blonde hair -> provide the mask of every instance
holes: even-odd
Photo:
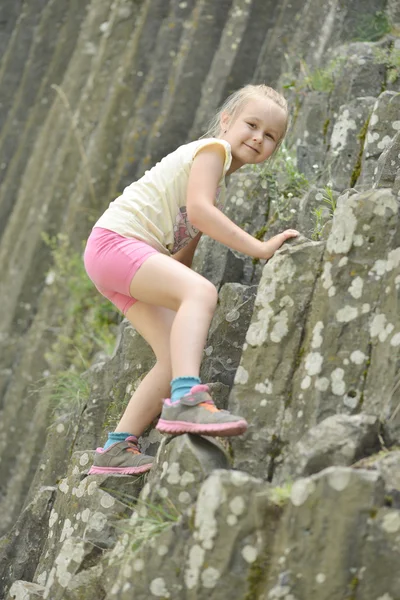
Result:
[[[262,84],[256,85],[248,84],[233,93],[228,97],[210,122],[207,131],[200,137],[218,137],[221,131],[221,117],[223,112],[227,113],[232,117],[232,121],[234,121],[248,101],[256,96],[270,99],[285,111],[287,115],[286,125],[283,134],[278,143],[274,154],[281,144],[287,132],[289,124],[289,117],[287,101],[281,94],[269,86]]]

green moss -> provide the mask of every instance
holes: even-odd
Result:
[[[53,264],[48,274],[48,281],[58,289],[61,297],[66,297],[65,310],[60,314],[58,335],[46,357],[51,375],[31,386],[34,392],[45,388],[50,394],[50,400],[56,415],[68,413],[83,406],[89,396],[89,384],[81,375],[87,370],[95,354],[100,351],[110,355],[113,351],[117,324],[121,321],[121,317],[111,303],[100,295],[86,274],[82,257],[83,247],[79,253],[73,249],[67,236],[59,235],[54,238],[43,236],[45,242],[51,249]]]
[[[290,497],[293,484],[292,482],[288,482],[281,486],[277,486],[271,490],[271,499],[276,505],[281,506],[285,505],[288,501]]]
[[[377,41],[387,34],[391,32],[391,25],[385,12],[381,11],[378,11],[373,14],[361,14],[359,20],[354,38],[354,41]]]
[[[345,600],[356,600],[356,592],[360,582],[358,577],[355,576],[350,582],[348,588],[348,593],[345,598]]]
[[[257,558],[251,565],[248,578],[247,577],[248,589],[246,594],[243,598],[243,600],[254,600],[259,597],[262,591],[263,585],[266,580],[270,565],[270,556],[266,550],[257,557]]]
[[[323,135],[324,141],[326,144],[326,139],[329,126],[330,122],[330,120],[331,119],[327,118],[324,123],[323,126]]]
[[[357,136],[360,142],[360,148],[356,164],[354,168],[351,176],[350,187],[354,187],[354,186],[359,178],[361,172],[362,158],[364,149],[366,134],[367,134],[370,118],[369,117],[364,124]]]

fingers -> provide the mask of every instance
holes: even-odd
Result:
[[[299,235],[300,235],[298,231],[293,229],[287,229],[289,230],[285,230],[282,234],[285,238],[286,239],[296,237]]]

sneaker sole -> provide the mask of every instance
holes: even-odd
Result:
[[[239,435],[247,431],[248,425],[244,419],[236,422],[219,424],[200,424],[188,422],[174,421],[170,421],[159,419],[156,429],[163,433],[179,434],[188,433],[202,434],[212,436],[218,436],[218,437]]]
[[[92,466],[88,471],[87,475],[116,474],[137,475],[146,472],[151,469],[153,463],[150,463],[145,465],[138,467],[103,467]]]

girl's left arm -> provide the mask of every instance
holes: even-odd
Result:
[[[202,235],[202,232],[199,232],[184,248],[180,250],[171,257],[190,268],[191,267],[195,251],[197,247],[199,241]]]

